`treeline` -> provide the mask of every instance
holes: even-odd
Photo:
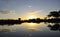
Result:
[[[0,24],[16,24],[27,23],[25,22],[30,23],[32,23],[30,22],[35,23],[39,23],[43,22],[54,23],[60,23],[60,18],[55,18],[49,19],[45,19],[35,18],[37,19],[33,19],[25,20],[18,20],[20,19],[16,20],[0,20]]]
[[[5,24],[21,24],[21,21],[17,20],[0,20],[0,24],[4,25]]]

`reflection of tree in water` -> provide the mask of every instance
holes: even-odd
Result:
[[[59,30],[60,32],[60,24],[56,23],[53,25],[49,24],[48,26],[50,29],[51,30],[56,30],[54,31]]]

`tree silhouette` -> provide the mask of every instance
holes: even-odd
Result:
[[[49,17],[53,17],[57,18],[60,17],[60,11],[54,11],[50,12],[51,13],[47,16]]]

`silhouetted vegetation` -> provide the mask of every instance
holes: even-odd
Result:
[[[4,24],[8,25],[7,24],[11,25],[12,23],[12,25],[17,24],[21,24],[21,22],[20,18],[17,20],[10,19],[8,20],[0,20],[0,25],[6,25]]]
[[[39,18],[35,19],[23,20],[20,19],[22,18],[18,18],[18,20],[8,19],[10,20],[0,20],[0,25],[10,25],[19,24],[27,22],[28,23],[32,23],[30,22],[34,23],[38,23],[43,22],[43,20]]]
[[[49,17],[53,17],[57,18],[60,17],[60,11],[54,11],[50,12],[51,13],[47,16]]]
[[[56,30],[54,31],[59,30],[60,32],[60,24],[56,23],[57,24],[51,25],[49,23],[48,27],[51,29],[49,30]]]

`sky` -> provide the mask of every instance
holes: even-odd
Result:
[[[0,0],[0,19],[15,19],[19,18],[26,19],[32,17],[39,18],[37,17],[42,18],[46,17],[47,14],[48,16],[49,12],[54,11],[59,11],[60,9],[60,0]]]

